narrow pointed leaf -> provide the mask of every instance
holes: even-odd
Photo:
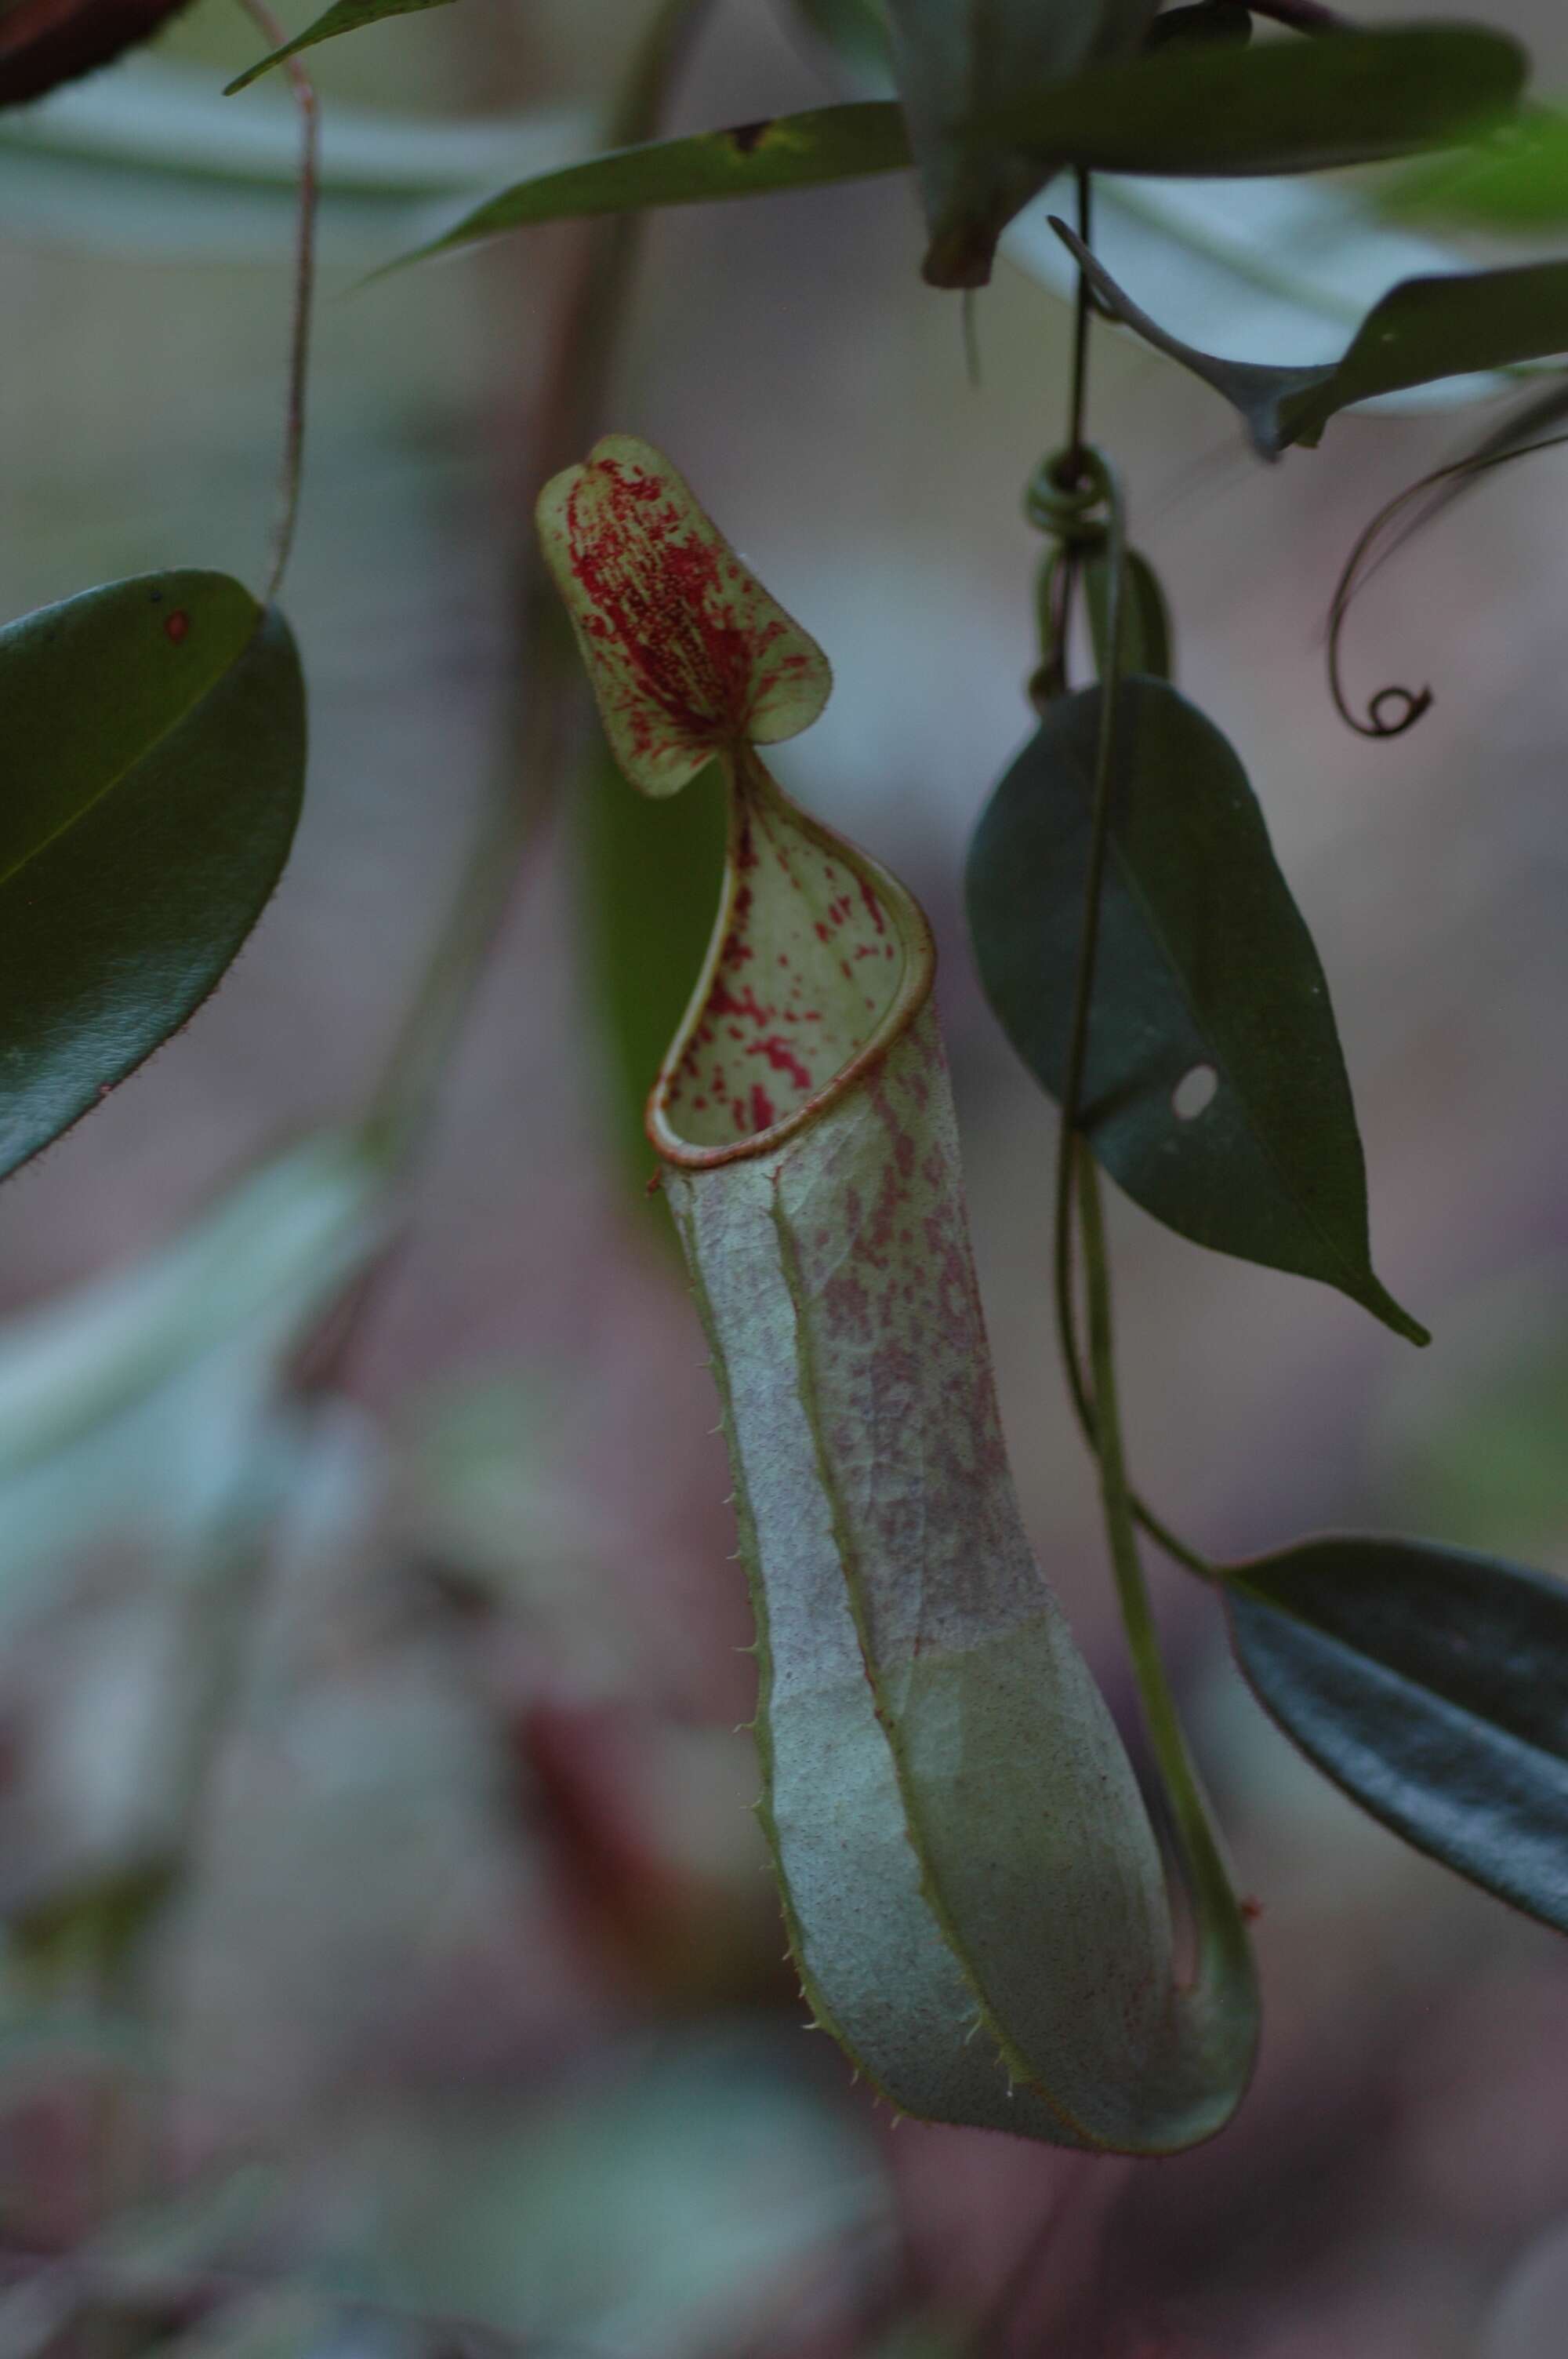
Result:
[[[1225,1571],[1226,1596],[1238,1660],[1259,1697],[1287,1734],[1351,1797],[1408,1841],[1501,1898],[1568,1932],[1568,1586],[1498,1560],[1412,1540],[1345,1537],[1316,1539]]]
[[[1332,417],[1350,406],[1444,378],[1492,372],[1568,351],[1568,262],[1411,279],[1391,289],[1367,317],[1337,364],[1271,365],[1232,361],[1199,350],[1167,333],[1118,286],[1064,222],[1053,225],[1087,273],[1099,300],[1121,323],[1213,386],[1238,409],[1258,451],[1271,458],[1296,442],[1315,443]]]
[[[892,66],[888,21],[879,0],[795,0],[795,10],[815,34],[831,47],[863,87],[883,92],[892,86]]]
[[[305,692],[287,626],[225,575],[189,571],[135,577],[39,611],[0,631],[0,708],[5,719],[5,798],[0,820],[0,1174],[13,1169],[73,1123],[189,1017],[216,984],[258,918],[282,871],[299,810],[305,764]]]
[[[1479,26],[1434,24],[1345,35],[1310,42],[1271,40],[1240,49],[1183,42],[1085,74],[1071,84],[1014,93],[988,127],[1042,158],[1129,173],[1201,178],[1315,170],[1402,157],[1451,141],[1512,109],[1524,85],[1529,61],[1516,40]]]
[[[1056,170],[1059,157],[1043,160],[992,128],[996,116],[1022,88],[1048,93],[1093,63],[1137,49],[1154,12],[1154,0],[888,0],[895,70],[917,160],[931,240],[924,268],[930,282],[947,288],[986,283],[1001,229]]]
[[[924,913],[885,869],[793,805],[762,766],[748,729],[778,719],[779,662],[797,657],[791,711],[808,719],[827,690],[827,665],[750,576],[660,454],[616,436],[541,495],[542,542],[571,611],[613,744],[634,785],[657,797],[717,745],[730,791],[729,848],[719,915],[696,990],[660,1068],[647,1118],[713,1353],[758,1631],[762,1807],[802,1986],[816,2013],[892,2103],[932,2119],[988,2125],[1068,2146],[1167,2152],[1213,2133],[1239,2102],[1256,2040],[1256,1993],[1244,1927],[1224,1882],[1199,1885],[1200,1965],[1190,1983],[1178,1975],[1160,1860],[1127,1758],[1024,1537],[1007,1465],[968,1240],[950,1093],[930,994],[934,953]]]
[[[223,95],[234,95],[266,72],[303,50],[389,17],[449,5],[450,0],[337,0],[299,34],[262,58],[227,85]]]
[[[1082,1125],[1100,1163],[1146,1211],[1196,1244],[1334,1285],[1412,1342],[1428,1339],[1379,1283],[1370,1266],[1364,1159],[1345,1066],[1318,954],[1272,854],[1261,812],[1237,756],[1217,727],[1163,681],[1130,679],[1119,700],[1110,835],[1082,1106]],[[1084,894],[1102,692],[1096,688],[1059,701],[997,789],[970,846],[968,908],[977,962],[989,1002],[1025,1064],[1049,1092],[1059,1095],[1065,1066]]]
[[[656,141],[610,153],[519,182],[470,212],[444,234],[402,260],[411,262],[524,226],[560,220],[789,190],[907,168],[912,158],[902,109],[892,102],[870,101],[824,108],[685,137]]]

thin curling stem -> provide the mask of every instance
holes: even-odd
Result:
[[[1115,1371],[1109,1272],[1096,1165],[1086,1141],[1075,1141],[1076,1196],[1084,1245],[1091,1361],[1098,1415],[1098,1456],[1108,1538],[1118,1594],[1150,1743],[1163,1782],[1196,1908],[1201,1962],[1209,1964],[1227,1952],[1246,1952],[1246,1936],[1162,1662],[1136,1537],[1134,1504],[1127,1481]]]
[[[1409,509],[1442,485],[1466,482],[1514,461],[1568,444],[1568,434],[1560,434],[1509,449],[1475,453],[1432,472],[1410,486],[1379,511],[1357,539],[1339,578],[1329,610],[1326,662],[1331,698],[1340,717],[1357,734],[1373,740],[1400,736],[1421,719],[1436,700],[1430,685],[1417,691],[1395,683],[1381,689],[1369,701],[1365,720],[1354,711],[1344,686],[1342,667],[1344,633],[1350,608],[1368,580],[1425,518],[1417,518],[1385,547],[1379,546]]]
[[[270,606],[276,598],[291,554],[300,503],[316,267],[316,235],[319,185],[319,113],[317,93],[308,72],[297,56],[286,60],[286,70],[300,120],[301,144],[288,385],[277,506],[262,604]],[[282,48],[289,38],[264,0],[240,0],[240,5],[273,49]]]

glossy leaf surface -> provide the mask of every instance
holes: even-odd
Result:
[[[222,978],[279,879],[299,811],[305,765],[305,705],[298,661],[286,625],[225,575],[171,571],[110,585],[27,616],[0,632],[0,709],[5,713],[5,798],[0,810],[0,1005],[7,1010],[0,1055],[0,1172],[10,1171],[57,1136],[184,1023]]]
[[[449,0],[337,0],[299,34],[262,58],[227,85],[224,95],[234,95],[266,72],[303,50],[389,17],[423,11],[439,5],[449,5]]]
[[[1071,84],[1013,97],[991,126],[1037,156],[1115,171],[1199,178],[1314,170],[1395,158],[1446,142],[1511,108],[1524,85],[1528,60],[1516,41],[1477,26],[1415,25],[1310,42],[1271,40],[1242,49],[1184,42],[1086,74]]]
[[[1412,1342],[1427,1339],[1379,1285],[1370,1266],[1364,1158],[1325,980],[1310,936],[1274,859],[1261,812],[1237,756],[1218,730],[1163,681],[1130,679],[1119,698],[1109,839],[1081,1123],[1100,1163],[1144,1209],[1195,1243],[1334,1285]],[[968,871],[968,922],[987,996],[1021,1057],[1048,1092],[1060,1092],[1065,1063],[1084,897],[1101,695],[1092,689],[1056,701],[994,795],[972,842]]]
[[[519,182],[470,212],[444,234],[405,259],[416,260],[514,229],[552,221],[782,191],[903,168],[912,160],[903,113],[893,102],[870,101],[814,110],[760,122],[619,150]]]
[[[656,796],[718,748],[731,798],[720,908],[694,994],[659,1067],[648,1123],[713,1353],[758,1632],[762,1809],[802,1985],[817,2017],[893,2104],[932,2119],[982,2124],[1065,2145],[1167,2152],[1213,2133],[1236,2107],[1251,2065],[1257,1998],[1244,1927],[1223,1877],[1195,1881],[1202,1965],[1190,1983],[1178,1975],[1160,1857],[1125,1753],[1024,1535],[1008,1469],[967,1228],[956,1125],[930,992],[934,954],[924,914],[897,880],[781,793],[746,733],[778,720],[782,660],[788,711],[809,719],[827,693],[827,665],[744,570],[660,453],[613,436],[540,496],[543,546],[568,600],[612,742],[633,783]]]
[[[1443,378],[1490,372],[1568,351],[1568,262],[1537,265],[1409,280],[1392,289],[1368,316],[1338,364],[1278,366],[1233,361],[1201,351],[1167,333],[1114,282],[1064,222],[1055,223],[1058,234],[1087,272],[1101,303],[1123,324],[1214,387],[1238,410],[1259,451],[1271,458],[1296,442],[1315,443],[1334,414],[1352,405]]]
[[[1568,1932],[1568,1586],[1487,1556],[1402,1539],[1327,1537],[1225,1571],[1226,1595],[1238,1660],[1261,1701],[1291,1738],[1355,1799],[1411,1843],[1513,1905]]]
[[[928,280],[944,287],[976,286],[988,281],[1000,232],[1054,172],[1059,159],[1025,154],[1017,141],[996,133],[993,121],[1021,89],[1045,92],[1075,78],[1097,60],[1136,49],[1153,14],[1153,0],[888,0],[895,70],[920,175],[931,239],[924,268]]]

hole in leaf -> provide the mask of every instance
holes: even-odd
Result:
[[[1190,1122],[1201,1115],[1212,1103],[1218,1090],[1219,1077],[1214,1066],[1204,1062],[1190,1069],[1173,1090],[1171,1101],[1173,1111],[1180,1121]]]

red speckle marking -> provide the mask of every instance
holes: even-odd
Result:
[[[190,624],[188,613],[183,610],[175,610],[166,617],[163,627],[167,637],[176,645],[181,644],[189,634]]]
[[[1240,1912],[1247,1922],[1251,1923],[1260,1919],[1264,1913],[1264,1904],[1255,1897],[1249,1896],[1240,1900]]]

